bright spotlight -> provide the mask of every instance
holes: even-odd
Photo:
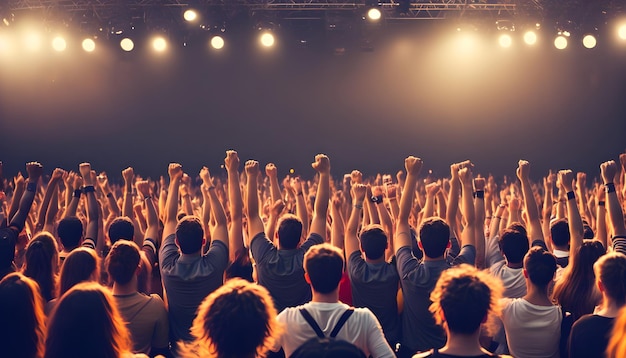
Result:
[[[509,48],[512,44],[512,39],[510,35],[506,34],[502,34],[499,38],[499,43],[501,47],[505,48]]]
[[[191,9],[189,9],[184,12],[183,16],[186,21],[191,22],[195,21],[197,18],[198,17],[197,12]]]
[[[274,45],[275,41],[274,35],[268,32],[265,32],[260,36],[260,40],[261,44],[265,47],[271,47]]]
[[[560,35],[556,37],[554,41],[554,45],[557,49],[562,50],[566,48],[568,44],[567,38],[565,36],[561,35]]]
[[[532,31],[529,31],[524,34],[524,40],[526,44],[530,45],[534,45],[537,41],[537,37],[536,33]]]
[[[84,51],[89,52],[93,52],[95,49],[96,45],[93,39],[89,38],[87,38],[82,41],[82,47]]]
[[[24,44],[26,49],[31,52],[35,52],[39,50],[41,47],[41,39],[40,35],[34,32],[31,32],[26,35],[24,39]]]
[[[133,50],[134,48],[134,42],[129,38],[125,38],[120,41],[120,46],[124,51],[129,52]]]
[[[222,49],[224,47],[225,43],[224,39],[222,37],[218,35],[214,36],[213,36],[210,41],[211,47],[218,50]]]
[[[622,25],[621,25],[618,30],[618,35],[622,40],[626,40],[626,24]]]
[[[382,15],[380,10],[376,8],[371,8],[368,12],[367,14],[369,19],[375,21],[379,20],[380,19]]]
[[[585,48],[590,49],[594,48],[596,46],[597,42],[597,41],[594,35],[588,34],[589,35],[585,35],[583,39],[583,44]]]
[[[10,51],[11,45],[11,44],[8,37],[1,33],[0,34],[0,56],[1,56],[8,53]]]
[[[165,39],[162,37],[155,37],[152,43],[154,50],[158,51],[156,52],[161,52],[165,51],[167,47],[167,43]]]
[[[59,36],[56,36],[52,41],[52,47],[55,51],[60,52],[64,51],[66,49],[67,45],[65,39]]]

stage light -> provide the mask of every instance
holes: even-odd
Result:
[[[124,51],[129,52],[133,50],[134,48],[134,42],[129,38],[125,38],[120,41],[120,46]]]
[[[217,50],[219,50],[223,48],[225,44],[225,42],[223,38],[221,36],[217,35],[215,36],[213,36],[210,41],[211,47]]]
[[[34,32],[29,32],[31,33],[26,34],[24,38],[24,45],[26,49],[30,52],[35,52],[41,49],[41,36],[38,34]]]
[[[506,34],[502,34],[499,38],[499,43],[501,47],[505,48],[509,48],[512,44],[512,39],[510,35]]]
[[[268,32],[265,32],[261,34],[260,39],[261,44],[265,47],[271,47],[274,45],[275,41],[274,35]]]
[[[381,11],[377,8],[372,8],[368,11],[367,15],[369,19],[373,21],[379,21],[382,15]]]
[[[167,43],[165,39],[164,38],[159,36],[159,37],[154,38],[152,42],[152,45],[155,51],[160,52],[161,52],[165,51],[167,47]]]
[[[56,36],[52,41],[52,47],[55,51],[60,52],[64,51],[67,47],[67,44],[64,38],[59,36]]]
[[[590,49],[594,48],[596,46],[597,42],[597,41],[594,35],[588,34],[589,35],[585,35],[583,39],[583,44],[585,48]]]
[[[82,47],[84,51],[88,52],[92,52],[95,50],[96,46],[95,42],[94,40],[90,38],[87,38],[82,41]]]
[[[562,50],[566,48],[568,44],[567,38],[565,36],[561,35],[560,35],[555,38],[554,43],[555,48]]]
[[[195,21],[198,17],[198,16],[197,12],[191,9],[189,9],[184,12],[183,16],[186,21],[191,22]]]
[[[537,41],[537,36],[535,32],[531,31],[527,31],[524,35],[524,40],[526,44],[530,45],[534,45]]]
[[[622,40],[626,40],[626,24],[622,24],[618,29],[618,35]]]

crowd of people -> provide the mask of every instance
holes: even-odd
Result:
[[[448,178],[420,177],[422,159],[409,155],[401,172],[366,178],[357,169],[335,182],[327,155],[318,154],[311,165],[316,175],[308,180],[295,175],[279,178],[277,166],[250,160],[242,166],[237,153],[229,149],[224,161],[227,176],[214,178],[205,166],[197,176],[185,172],[180,164],[171,163],[159,181],[142,178],[130,167],[122,170],[123,183],[116,184],[84,162],[76,172],[55,168],[48,176],[39,162],[26,163],[26,176],[4,177],[0,166],[0,356],[13,357],[286,357],[517,357],[521,358],[626,357],[626,154],[600,165],[598,182],[567,169],[548,173],[539,184],[530,180],[530,162],[519,160],[515,181],[498,183],[492,176],[483,177],[470,161],[451,164]]]

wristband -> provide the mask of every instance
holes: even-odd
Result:
[[[604,185],[606,186],[605,187],[606,193],[612,193],[616,191],[614,183],[608,183]]]
[[[82,190],[78,189],[76,189],[75,191],[74,189],[73,197],[80,198],[81,194],[82,194]]]
[[[474,198],[483,199],[484,199],[484,194],[486,193],[482,190],[478,190],[473,193]]]
[[[215,188],[215,186],[209,186],[208,185],[207,190],[214,190]]]
[[[363,209],[363,205],[361,204],[354,204],[354,206],[353,204],[354,208],[361,209]]]
[[[567,200],[575,199],[575,193],[572,191],[570,191],[566,193],[567,197]]]
[[[599,201],[598,204],[598,206],[603,207],[605,206],[605,201]]]
[[[26,190],[30,192],[36,192],[37,187],[37,183],[35,182],[31,183],[29,182],[26,187]]]
[[[93,185],[89,185],[84,187],[83,188],[83,193],[88,194],[86,193],[91,193],[95,192],[95,189]]]
[[[370,199],[371,202],[377,204],[382,202],[383,200],[383,196],[381,195],[377,195],[379,196],[371,196]]]

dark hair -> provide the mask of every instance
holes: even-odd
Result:
[[[26,249],[24,265],[23,271],[24,275],[33,279],[38,283],[41,294],[45,301],[49,301],[56,297],[57,281],[57,274],[59,262],[58,250],[55,238],[49,232],[40,232],[30,241]]]
[[[45,318],[43,301],[37,283],[33,280],[19,273],[11,273],[0,280],[0,318],[0,348],[3,356],[9,357],[28,358],[43,357],[44,351],[45,329]]]
[[[293,249],[297,248],[301,238],[302,234],[302,223],[296,216],[288,214],[289,215],[285,215],[280,219],[277,231],[280,248],[285,249]]]
[[[442,256],[445,252],[450,241],[450,228],[444,220],[438,217],[430,217],[423,221],[419,231],[419,237],[425,256],[432,258],[436,258]]]
[[[199,218],[195,216],[187,215],[179,221],[176,227],[176,238],[180,249],[183,254],[193,254],[198,252],[202,249],[202,245],[204,237],[204,232]]]
[[[559,219],[552,223],[550,226],[551,239],[555,246],[560,246],[562,247],[568,245],[570,238],[569,228],[568,224],[567,219]]]
[[[383,257],[388,246],[388,239],[386,233],[380,225],[370,225],[362,229],[360,236],[360,243],[362,251],[365,253],[366,258],[373,260]]]
[[[95,251],[89,248],[82,247],[71,251],[64,261],[61,269],[60,278],[59,297],[62,295],[75,285],[81,282],[89,281],[93,278],[100,279],[100,260]]]
[[[290,357],[291,358],[366,358],[364,352],[355,345],[347,341],[336,339],[314,337],[308,340],[294,351]]]
[[[123,285],[131,281],[137,270],[140,265],[141,259],[139,249],[134,242],[125,240],[120,240],[113,245],[105,261],[105,265],[110,278],[116,283]]]
[[[9,227],[0,228],[0,269],[5,272],[8,269],[13,267],[13,263],[15,254],[15,246],[18,239],[18,233],[13,228]],[[0,271],[0,279],[2,278],[2,274]]]
[[[344,263],[342,251],[330,244],[325,243],[312,246],[306,253],[304,259],[304,268],[309,277],[312,288],[316,291],[323,294],[329,293],[337,289],[342,276]]]
[[[524,258],[524,268],[526,271],[529,279],[532,283],[540,288],[547,288],[547,285],[553,280],[557,267],[556,258],[549,252],[538,246],[533,246],[528,252]]]
[[[501,232],[498,243],[501,251],[509,263],[521,263],[529,249],[529,241],[524,229],[523,232],[511,226],[509,226]]]
[[[249,256],[249,252],[248,248],[244,247],[235,253],[235,258],[226,269],[224,275],[225,279],[240,278],[247,280],[249,282],[254,282],[253,277],[253,266],[251,260]]]
[[[191,328],[191,334],[196,338],[193,342],[181,345],[183,356],[196,357],[243,357],[256,353],[256,356],[263,356],[274,344],[276,339],[281,333],[281,327],[276,318],[277,313],[268,291],[262,286],[237,278],[228,281],[222,286],[207,296],[199,307]]]
[[[66,217],[60,220],[58,224],[57,230],[57,234],[63,246],[66,251],[70,251],[75,248],[78,247],[83,236],[83,225],[81,221],[77,217],[73,216],[74,217]]]
[[[111,244],[113,244],[119,240],[124,239],[132,241],[134,237],[134,226],[131,220],[127,217],[117,217],[111,222],[108,230],[108,234]]]
[[[626,303],[626,255],[619,253],[613,252],[605,255],[599,258],[594,265],[595,278],[601,282],[607,296],[611,298],[619,306],[624,306]]]

